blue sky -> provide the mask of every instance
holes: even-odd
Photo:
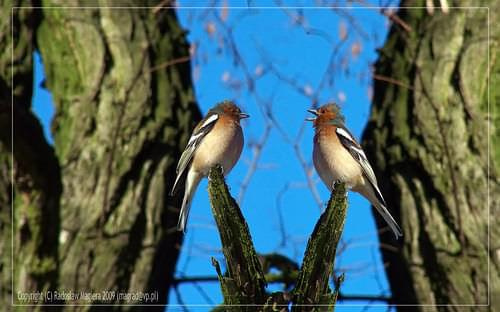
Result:
[[[388,30],[385,18],[373,9],[344,9],[357,23],[351,24],[330,9],[302,9],[303,15],[311,28],[323,30],[319,36],[313,32],[308,34],[301,28],[293,25],[288,14],[295,14],[297,9],[259,9],[230,9],[224,13],[218,9],[218,14],[227,14],[227,25],[234,25],[233,35],[237,46],[251,73],[264,67],[268,59],[285,76],[291,78],[301,87],[313,90],[317,88],[328,64],[333,49],[345,29],[347,38],[341,46],[339,54],[345,56],[347,67],[339,65],[332,84],[324,88],[319,97],[321,104],[333,100],[341,104],[349,130],[359,139],[369,115],[371,78],[370,67],[376,59],[375,49],[382,45]],[[308,237],[321,214],[309,188],[305,187],[306,177],[291,145],[286,143],[277,128],[272,128],[269,138],[263,148],[258,169],[249,183],[241,208],[249,226],[257,251],[261,253],[279,252],[301,263]],[[205,14],[202,9],[178,9],[178,16],[183,27],[189,30],[188,41],[198,44],[193,64],[196,98],[204,114],[216,103],[224,99],[234,99],[251,117],[243,122],[246,144],[240,160],[226,180],[236,198],[253,156],[251,143],[258,141],[263,134],[266,120],[261,114],[254,95],[244,88],[236,91],[228,87],[227,81],[237,81],[243,77],[241,66],[236,66],[224,45],[219,53],[220,44],[216,36],[223,30],[211,13]],[[349,243],[347,248],[337,259],[336,268],[346,269],[346,279],[341,289],[344,294],[390,295],[390,293],[378,250],[378,241],[372,213],[367,201],[356,193],[349,193],[349,211],[342,240]],[[212,256],[223,262],[220,241],[210,209],[205,180],[200,185],[194,199],[188,224],[188,229],[175,276],[215,275],[215,271],[210,262]],[[272,113],[288,137],[295,138],[311,106],[311,101],[271,73],[267,73],[256,81],[256,91],[262,99],[272,99]],[[51,140],[49,125],[54,112],[50,93],[39,87],[44,75],[38,54],[35,54],[35,88],[32,108],[41,119],[47,137]],[[191,284],[183,284],[179,287],[184,303],[197,304],[216,304],[222,301],[218,283],[199,283],[204,294]],[[299,143],[300,149],[306,161],[311,162],[313,129],[307,124]],[[328,201],[329,193],[314,171],[314,178],[321,200]],[[280,246],[281,238],[278,208],[283,216],[283,224],[287,235],[284,246]],[[363,306],[349,307],[349,311],[362,311],[365,303],[356,301]],[[179,304],[173,290],[170,295],[170,304]],[[362,48],[356,57],[351,51],[357,43]],[[215,32],[209,36],[206,25],[215,25]],[[368,311],[387,310],[387,307],[370,307]],[[180,1],[181,5],[191,5],[189,1]],[[284,193],[286,185],[292,186]],[[276,285],[270,290],[280,290]],[[356,26],[363,31],[355,31]]]

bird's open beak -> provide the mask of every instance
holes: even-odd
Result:
[[[315,115],[316,116],[318,116],[318,114],[317,110],[313,109],[308,109],[307,111]]]
[[[317,110],[313,109],[308,109],[307,111],[315,115],[316,116],[318,116],[318,114]],[[314,121],[317,119],[314,117],[310,117],[305,119],[307,121]]]
[[[250,117],[249,115],[244,113],[240,113],[240,115],[239,113],[240,119],[244,119]]]

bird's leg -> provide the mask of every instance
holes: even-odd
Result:
[[[332,191],[334,191],[337,186],[338,185],[343,182],[339,180],[334,180],[332,183]],[[346,196],[347,194],[347,187],[346,189]]]
[[[218,164],[215,166],[219,166],[221,168],[221,172],[224,177],[224,166],[223,168],[222,164]],[[210,175],[208,173],[207,177],[208,181],[211,181]]]

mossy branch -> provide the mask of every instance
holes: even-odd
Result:
[[[333,270],[337,246],[344,226],[347,207],[346,187],[344,183],[336,183],[325,211],[321,216],[308,242],[304,258],[295,289],[293,291],[293,304],[292,311],[312,311],[311,305],[323,305],[313,309],[317,311],[332,311],[338,295],[340,284],[343,278],[342,276],[337,280],[335,290],[332,292],[329,286],[329,280]]]
[[[220,165],[210,169],[209,178],[208,189],[212,210],[216,221],[220,236],[227,265],[227,276],[223,276],[216,260],[212,259],[213,264],[216,268],[222,288],[224,299],[224,304],[264,304],[266,296],[264,274],[255,250],[253,244],[247,224],[237,204],[230,194],[227,186],[225,183]]]
[[[227,273],[223,274],[217,261],[212,258],[212,263],[216,269],[221,286],[225,305],[234,305],[235,310],[270,311],[279,308],[278,310],[288,310],[287,306],[291,298],[287,293],[279,292],[268,295],[265,291],[266,282],[264,276],[264,271],[254,248],[247,224],[237,204],[230,194],[222,173],[221,166],[216,166],[210,170],[208,188],[212,211],[214,215],[222,242],[223,251],[227,265]],[[328,285],[332,274],[337,246],[343,229],[347,209],[346,188],[343,183],[337,183],[330,199],[327,208],[316,225],[307,246],[303,263],[297,277],[297,267],[286,268],[289,277],[297,278],[296,286],[293,292],[293,311],[332,310],[337,298],[342,277],[335,281],[335,288],[333,292]],[[275,266],[277,261],[282,264],[283,260],[275,255],[267,255],[271,262],[266,266]],[[253,306],[241,306],[248,304]],[[260,308],[254,305],[262,305]]]

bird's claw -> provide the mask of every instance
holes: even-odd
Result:
[[[334,180],[332,183],[331,188],[332,186],[332,190],[335,190],[336,186],[340,184],[341,183],[343,183],[339,180]]]
[[[222,175],[224,176],[224,167],[220,164],[217,165],[220,167]],[[210,173],[209,175],[208,173],[207,178],[209,182],[212,181],[211,176],[210,178]]]
[[[332,192],[335,191],[336,188],[339,184],[344,183],[340,180],[334,180],[332,183]],[[347,197],[347,192],[348,188],[346,185],[345,194]]]

